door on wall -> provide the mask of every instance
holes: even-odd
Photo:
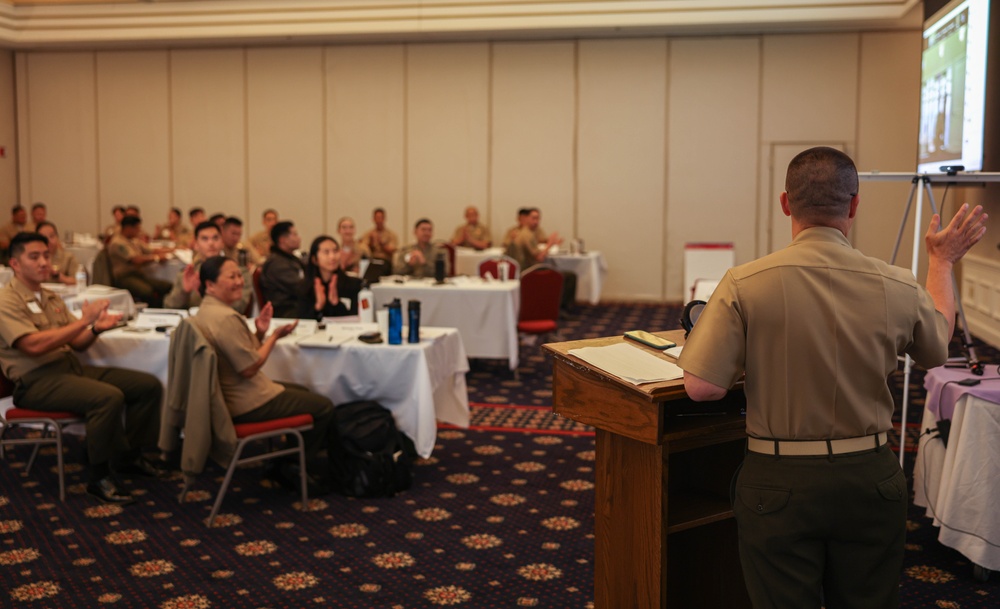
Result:
[[[790,243],[791,239],[790,219],[784,215],[780,207],[779,196],[784,190],[785,175],[789,162],[801,151],[817,146],[827,146],[843,151],[847,150],[845,142],[802,142],[798,143],[772,143],[770,149],[770,169],[768,193],[766,200],[761,202],[761,212],[759,217],[763,219],[763,223],[768,229],[767,236],[763,243],[764,255],[783,248]]]

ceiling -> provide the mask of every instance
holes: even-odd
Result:
[[[922,3],[918,0],[553,0],[157,0],[0,0],[0,46],[19,49],[194,46],[257,44],[301,44],[312,43],[603,37],[664,35],[743,34],[765,32],[805,32],[851,30],[908,29],[919,27],[922,20]]]

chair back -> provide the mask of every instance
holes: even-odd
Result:
[[[111,259],[107,247],[97,252],[93,262],[91,283],[94,284],[115,287]]]
[[[520,322],[546,320],[554,322],[558,320],[563,278],[559,272],[550,267],[542,265],[535,265],[524,272],[520,279],[520,296],[521,302],[519,318]]]
[[[258,310],[263,308],[265,304],[261,283],[261,278],[263,265],[259,265],[254,269],[252,277],[254,296],[257,302]]]
[[[15,384],[4,374],[0,370],[0,399],[4,399],[13,395]]]
[[[478,271],[480,277],[485,278],[489,276],[496,279],[500,279],[499,266],[501,261],[505,261],[508,263],[506,280],[513,280],[518,278],[520,271],[518,263],[512,258],[508,256],[498,256],[500,257],[490,258],[482,261],[479,266]]]
[[[451,277],[455,275],[455,258],[456,254],[455,247],[451,242],[442,241],[437,244],[446,251],[447,261],[447,276]]]

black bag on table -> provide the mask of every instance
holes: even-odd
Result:
[[[375,401],[357,401],[336,406],[338,428],[342,443],[345,461],[342,465],[341,487],[345,495],[357,497],[390,497],[411,486],[413,464],[416,454],[414,442],[398,429],[391,413]]]

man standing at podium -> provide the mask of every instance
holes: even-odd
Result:
[[[904,352],[925,368],[944,364],[956,317],[951,268],[985,233],[986,214],[965,204],[945,228],[935,214],[925,238],[929,261],[925,288],[919,286],[909,271],[860,254],[846,238],[858,211],[858,175],[852,159],[836,149],[821,147],[803,151],[790,162],[780,203],[783,213],[791,218],[793,242],[787,248],[728,271],[692,331],[679,360],[687,392],[696,401],[720,399],[745,374],[748,451],[735,482],[734,513],[738,524],[741,561],[750,598],[757,609],[817,607],[896,607],[903,559],[908,496],[904,474],[886,442],[894,407],[887,380]]]

